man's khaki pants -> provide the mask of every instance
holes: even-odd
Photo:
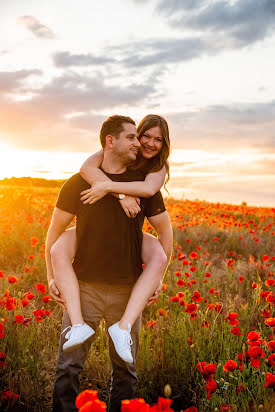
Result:
[[[120,320],[124,312],[131,293],[133,285],[119,285],[97,284],[79,281],[81,304],[84,321],[96,330],[101,319],[105,318],[106,329],[113,324]],[[58,358],[54,388],[53,399],[53,412],[76,412],[75,399],[79,392],[80,381],[79,380],[79,374],[82,370],[94,336],[87,341],[78,349],[70,353],[64,353],[62,347],[66,340],[63,332],[60,339]],[[136,397],[137,376],[136,369],[136,360],[139,343],[139,338],[141,314],[132,327],[131,334],[133,342],[131,348],[134,361],[133,364],[126,363],[117,355],[112,341],[108,334],[109,344],[109,351],[112,368],[110,403],[109,412],[120,412],[121,399],[131,399]],[[71,324],[67,312],[64,312],[61,331]]]

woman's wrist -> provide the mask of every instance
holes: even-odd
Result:
[[[107,193],[109,193],[113,192],[113,182],[111,181],[107,182],[105,182],[105,188]]]

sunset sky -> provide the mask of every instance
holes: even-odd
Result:
[[[0,178],[15,176],[29,176],[49,178],[66,178],[77,171],[89,154],[99,149],[99,132],[101,124],[111,114],[130,115],[137,122],[148,113],[159,113],[167,119],[170,129],[172,149],[170,160],[171,167],[170,194],[185,198],[236,203],[246,202],[251,205],[275,206],[275,166],[275,0],[269,0],[65,0],[0,0],[0,154]]]

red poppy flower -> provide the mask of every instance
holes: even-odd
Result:
[[[181,276],[181,272],[177,271],[175,272],[174,272],[177,277],[180,277]]]
[[[24,317],[22,315],[18,314],[19,315],[15,315],[15,319],[14,322],[17,323],[24,323]]]
[[[18,400],[19,396],[19,395],[13,392],[8,389],[8,390],[5,391],[1,393],[1,400],[3,401],[7,401],[16,402]]]
[[[267,372],[266,377],[266,382],[264,386],[268,388],[271,388],[275,386],[275,375],[271,374],[272,373]]]
[[[181,299],[182,300],[179,300],[178,304],[179,302],[179,305],[183,306],[187,306],[187,302],[186,301]]]
[[[166,310],[162,309],[160,309],[159,308],[158,313],[160,316],[164,316],[164,317],[168,318],[168,314]]]
[[[44,312],[45,315],[49,317],[51,315],[52,311],[47,309],[45,309]]]
[[[203,299],[198,291],[194,291],[193,293],[193,297],[192,295],[191,300],[196,301],[194,302],[199,302],[203,300]]]
[[[197,305],[192,303],[190,304],[188,304],[185,310],[186,312],[192,314],[190,313],[194,313],[197,309]]]
[[[252,346],[247,350],[249,351],[247,351],[250,357],[251,358],[255,358],[253,359],[259,358],[263,358],[265,355],[264,351],[258,346]]]
[[[241,333],[239,327],[236,326],[230,329],[230,333],[234,335],[240,335],[241,337]]]
[[[30,260],[34,260],[35,258],[35,256],[33,255],[28,255],[28,259]]]
[[[178,252],[177,257],[178,260],[183,260],[186,256],[185,257],[184,253],[180,252]]]
[[[152,327],[156,325],[156,321],[152,320],[151,320],[147,322],[146,325],[147,329],[149,327]]]
[[[264,256],[263,254],[262,261],[264,262],[270,260],[270,256],[266,254]]]
[[[212,374],[216,373],[216,371],[217,365],[215,364],[209,364],[211,363],[204,365],[203,370],[204,373],[208,374]]]
[[[30,292],[28,292],[25,296],[25,297],[27,300],[31,300],[36,296]]]
[[[229,371],[227,372],[233,371],[237,368],[237,364],[236,362],[232,360],[229,360],[224,364],[223,369],[225,371]]]
[[[31,237],[30,239],[30,243],[31,247],[33,247],[37,246],[40,242],[38,238],[36,237]]]
[[[197,271],[196,267],[192,266],[189,268],[190,271],[195,272]]]
[[[204,367],[206,364],[206,362],[200,362],[198,363],[197,363],[196,367],[198,371],[203,372],[204,368]]]
[[[21,300],[21,304],[24,308],[25,307],[29,305],[29,302],[25,300]]]
[[[189,258],[194,259],[198,258],[199,255],[195,252],[191,252],[189,256]]]
[[[252,287],[253,289],[257,288],[258,284],[255,282],[252,283]]]
[[[42,310],[40,309],[36,309],[38,310],[33,311],[33,313],[37,321],[38,322],[42,322],[42,320],[46,313]]]
[[[94,399],[98,399],[97,392],[98,391],[92,390],[85,390],[82,392],[76,397],[75,404],[78,409],[80,409],[86,402],[96,400]]]
[[[251,331],[253,332],[248,333],[247,337],[249,341],[258,341],[256,340],[260,339],[261,334],[260,332],[258,333],[255,331]]]
[[[8,295],[5,302],[5,306],[7,310],[14,310],[17,305],[18,307],[18,303],[16,298],[15,297],[13,298],[9,296]]]
[[[96,400],[86,402],[79,410],[79,412],[106,412],[106,404],[98,399],[94,399]]]
[[[236,325],[240,322],[239,321],[235,319],[238,317],[238,314],[233,312],[234,313],[229,313],[227,317],[226,316],[225,320],[229,320],[231,325]]]
[[[6,354],[2,352],[0,352],[0,367],[3,367],[7,366],[5,363]]]
[[[275,318],[271,318],[273,317],[265,319],[264,323],[268,326],[274,327],[275,325]]]
[[[244,276],[240,276],[239,279],[239,283],[240,283],[244,280]]]
[[[204,320],[201,325],[202,328],[206,328],[204,327],[208,328],[210,325],[210,324],[207,320]]]
[[[41,294],[47,293],[46,292],[46,287],[45,285],[41,283],[37,283],[35,286],[35,288],[36,290],[41,292]]]
[[[182,298],[186,295],[182,292],[178,292],[176,296],[180,297],[178,298]]]
[[[138,398],[137,399],[127,400],[122,400],[121,403],[121,412],[149,412],[150,408],[150,406],[149,405],[145,403],[144,399]]]
[[[211,275],[211,273],[209,272],[205,272],[205,277],[210,277]]]
[[[181,279],[179,279],[176,283],[176,285],[181,287],[185,285],[185,282]]]
[[[268,346],[271,351],[275,351],[275,340],[272,340],[268,342]]]
[[[267,359],[266,360],[267,365],[270,366],[275,366],[275,353],[274,353],[270,355],[269,355]]]
[[[186,409],[181,412],[198,412],[198,409],[196,407],[192,406],[192,407]]]
[[[44,303],[48,303],[51,299],[52,300],[51,296],[47,295],[45,295],[42,300],[43,300]]]
[[[0,322],[0,339],[4,337],[5,333],[4,335],[4,326],[2,322]]]
[[[8,275],[8,282],[11,284],[16,283],[18,280],[18,278],[14,276]]]
[[[178,302],[179,301],[179,297],[178,296],[174,296],[169,299],[173,302]]]
[[[3,271],[0,271],[0,278],[4,278],[5,276]]]
[[[275,284],[275,280],[270,278],[271,279],[267,279],[265,282],[266,287],[267,286],[271,286]]]
[[[210,381],[206,384],[208,385],[204,385],[207,391],[207,399],[210,400],[210,395],[216,391],[217,389],[217,385],[215,381],[213,380],[214,381]]]
[[[220,304],[216,304],[214,309],[216,309],[214,310],[218,313],[222,313],[223,309],[222,305]]]
[[[170,407],[172,400],[171,399],[167,399],[160,397],[158,399],[158,403],[151,406],[150,411],[157,412],[165,411],[169,412],[173,412],[173,411]]]
[[[261,316],[266,317],[270,317],[270,313],[271,314],[269,310],[265,309],[264,309],[262,313],[260,313]]]

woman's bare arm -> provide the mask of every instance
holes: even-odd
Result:
[[[103,161],[103,151],[102,149],[90,156],[83,164],[80,169],[80,173],[81,177],[91,185],[92,185],[96,182],[106,182],[111,181],[99,168],[101,165]]]
[[[145,197],[149,197],[155,194],[162,186],[164,182],[166,174],[166,170],[165,165],[159,172],[149,173],[144,181],[120,182],[116,182],[111,180],[105,181],[95,182],[90,189],[83,191],[81,200],[85,203],[93,204],[108,193],[121,193],[133,196]]]
[[[149,197],[154,195],[163,185],[165,180],[166,172],[166,168],[164,165],[161,170],[157,172],[149,173],[146,177],[144,181],[122,182],[117,182],[111,181],[107,188],[108,192],[120,193],[124,193],[132,196]]]

